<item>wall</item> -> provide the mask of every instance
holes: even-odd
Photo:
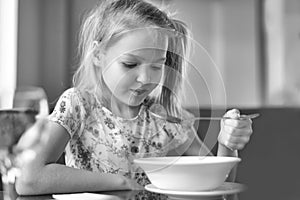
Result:
[[[195,90],[200,106],[212,105],[245,106],[257,106],[261,104],[260,93],[260,82],[259,71],[260,71],[258,50],[257,23],[256,19],[257,13],[257,0],[244,0],[238,1],[234,0],[218,1],[219,0],[203,1],[191,0],[187,2],[178,0],[172,1],[174,10],[178,10],[178,18],[183,19],[191,28],[196,43],[202,45],[211,57],[212,61],[207,58],[202,48],[196,45],[191,62],[195,65],[189,74],[193,90],[189,89],[188,90],[189,101],[186,102],[187,105],[194,106],[194,102],[189,102],[192,94],[189,92]]]
[[[189,69],[189,76],[186,83],[191,83],[191,88],[186,84],[187,97],[190,101],[185,101],[186,106],[230,105],[256,106],[260,104],[258,70],[256,48],[255,0],[246,0],[238,1],[234,0],[220,1],[216,0],[206,1],[189,0],[188,3],[178,0],[169,1],[172,9],[178,10],[178,17],[183,19],[191,27],[195,40],[196,47]],[[44,86],[49,96],[50,102],[54,102],[62,91],[70,86],[72,73],[76,65],[76,38],[80,22],[84,11],[95,4],[96,0],[22,0],[20,2],[18,68],[18,85],[33,84]]]
[[[34,85],[43,86],[46,90],[50,102],[54,102],[57,97],[65,88],[69,86],[68,80],[68,70],[69,66],[68,59],[68,40],[69,36],[68,13],[68,1],[64,0],[21,0],[19,6],[19,22],[18,45],[18,62],[17,85]]]
[[[296,0],[267,0],[265,3],[265,31],[267,47],[266,66],[267,71],[266,78],[267,83],[266,100],[268,105],[285,106],[300,106],[300,66],[299,68],[300,60],[299,54],[300,50],[300,1]]]

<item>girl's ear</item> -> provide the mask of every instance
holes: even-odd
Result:
[[[104,62],[104,53],[100,50],[99,45],[100,44],[96,41],[94,41],[93,44],[93,64],[98,67],[99,67],[103,66]]]
[[[99,53],[101,52],[97,53],[94,54],[92,60],[93,58],[93,64],[98,67],[103,67],[104,65],[104,57],[103,53]]]

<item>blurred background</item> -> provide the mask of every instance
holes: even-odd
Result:
[[[186,90],[189,101],[184,102],[188,106],[200,106],[222,105],[250,107],[271,106],[300,106],[300,58],[299,54],[300,46],[300,2],[296,0],[190,0],[186,1],[174,0],[167,0],[163,1],[155,0],[154,2],[176,13],[176,17],[185,21],[192,30],[194,41],[194,51],[191,58],[192,67],[190,67],[186,87],[192,87],[192,90]],[[50,102],[54,102],[63,90],[71,86],[71,77],[77,66],[76,54],[77,48],[77,34],[79,30],[79,26],[85,12],[95,4],[98,0],[1,0],[1,30],[0,79],[1,83],[0,90],[17,84],[22,85],[37,85],[42,86],[46,89]]]
[[[241,165],[239,180],[249,186],[249,191],[241,195],[242,199],[299,199],[300,180],[299,169],[300,135],[299,131],[300,113],[299,109],[300,101],[300,0],[160,0],[155,0],[154,3],[167,8],[171,11],[176,13],[176,17],[185,21],[192,31],[194,48],[190,61],[191,65],[188,71],[188,77],[185,82],[186,99],[183,104],[188,108],[195,111],[203,109],[203,114],[212,108],[216,109],[235,107],[241,108],[245,112],[261,112],[261,117],[254,122],[254,134],[253,139],[242,154],[243,161]],[[80,24],[85,12],[95,4],[98,0],[0,0],[0,92],[8,88],[12,88],[16,85],[34,85],[41,86],[47,91],[51,109],[61,93],[72,85],[72,76],[77,66],[77,36]]]

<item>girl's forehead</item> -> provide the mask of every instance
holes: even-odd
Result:
[[[107,53],[111,51],[117,54],[121,54],[133,52],[148,51],[150,50],[155,52],[164,54],[166,52],[168,45],[168,39],[167,34],[161,33],[161,32],[157,30],[147,29],[135,29],[137,30],[127,31],[116,38],[114,40],[111,44],[107,49]]]

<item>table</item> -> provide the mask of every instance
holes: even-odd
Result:
[[[148,187],[151,191],[143,190],[137,190],[133,191],[129,190],[117,191],[92,192],[86,192],[90,195],[93,195],[93,200],[95,200],[94,194],[101,194],[103,198],[99,198],[99,199],[104,200],[159,200],[178,199],[209,200],[239,200],[238,195],[244,192],[248,188],[244,184],[234,183],[225,182],[219,189],[207,192],[211,195],[212,193],[220,195],[218,196],[188,196],[182,195],[182,192],[179,192],[182,196],[174,195],[174,192],[171,192],[163,194],[157,193],[158,191],[162,193],[166,191],[160,190],[153,190],[153,185],[147,185],[146,188]],[[14,184],[9,184],[7,185],[3,185],[9,193],[11,200],[45,200],[56,199],[50,194],[46,195],[24,196],[19,196],[16,192]],[[75,196],[70,197],[69,195],[68,199],[72,200],[76,198],[76,200],[80,199],[81,200],[86,200],[91,198],[86,198]],[[4,192],[0,190],[0,200],[4,200]],[[223,195],[224,191],[231,195]],[[78,193],[74,195],[81,195],[84,193]],[[166,194],[171,194],[170,196],[164,195]]]
[[[142,190],[138,191],[115,191],[99,192],[99,194],[103,194],[110,195],[112,195],[105,199],[108,200],[165,200],[172,199],[165,195],[149,192],[145,190]],[[50,195],[28,196],[18,196],[16,195],[13,200],[48,200],[55,199]],[[220,197],[210,198],[208,199],[211,200],[237,200],[239,199],[237,193],[236,195],[218,196]],[[3,200],[3,191],[0,191],[0,200]],[[199,198],[204,200],[205,199],[207,200],[208,198]]]

